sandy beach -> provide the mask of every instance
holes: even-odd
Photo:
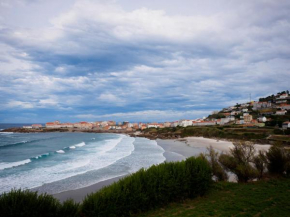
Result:
[[[163,155],[167,159],[164,161],[169,162],[182,161],[189,157],[198,155],[201,153],[206,153],[208,147],[212,146],[216,150],[220,152],[228,152],[233,146],[232,142],[220,140],[204,138],[202,137],[188,137],[183,139],[171,140],[166,140],[158,139],[156,140],[159,146],[161,146],[165,151]],[[68,199],[72,199],[77,202],[81,202],[88,194],[95,192],[99,190],[105,186],[109,185],[126,176],[122,176],[107,180],[106,180],[84,188],[68,191],[52,195],[61,201],[64,201]],[[257,150],[268,150],[271,145],[255,145]],[[230,181],[234,181],[234,177],[230,177]]]

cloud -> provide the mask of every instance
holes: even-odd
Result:
[[[204,116],[209,114],[210,111],[203,110],[187,111],[185,112],[169,110],[144,110],[146,111],[141,111],[122,113],[116,113],[100,115],[88,114],[80,114],[75,116],[75,118],[88,120],[101,119],[105,119],[112,118],[115,120],[123,120],[142,121],[162,121],[166,120],[170,121],[177,120],[184,118],[195,118]]]
[[[129,2],[125,0],[111,1],[72,0],[60,1],[41,1],[22,4],[17,1],[4,1],[5,5],[1,8],[0,31],[0,72],[1,110],[13,117],[8,108],[15,108],[22,110],[33,109],[38,115],[47,112],[47,120],[52,119],[58,114],[71,120],[90,113],[93,117],[108,118],[112,117],[138,120],[138,115],[145,119],[170,119],[205,115],[201,111],[211,111],[248,99],[250,92],[254,99],[289,88],[290,49],[289,44],[290,25],[289,2],[282,0],[278,2],[273,0],[244,1],[238,5],[234,2],[220,0],[216,2],[198,0],[181,2],[174,0],[169,2],[149,0],[145,2],[137,1]],[[47,11],[45,16],[39,16],[36,11]],[[28,14],[39,19],[30,20]],[[0,123],[4,118],[0,114]]]
[[[18,108],[29,109],[34,108],[33,104],[27,102],[17,101],[10,101],[7,105],[8,108]]]

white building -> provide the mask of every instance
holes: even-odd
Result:
[[[288,112],[285,110],[279,110],[281,111],[276,111],[276,115],[284,115]]]
[[[282,128],[285,129],[290,129],[290,123],[288,120],[286,123],[285,121],[282,125]]]
[[[32,129],[32,126],[23,126],[24,129]]]
[[[185,127],[190,126],[192,126],[192,120],[180,120],[179,122],[179,126]]]
[[[220,124],[223,125],[230,122],[231,121],[230,118],[221,118],[221,120]]]

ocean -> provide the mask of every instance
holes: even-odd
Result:
[[[8,133],[0,132],[0,193],[7,192],[14,188],[17,189],[31,189],[36,190],[41,193],[45,193],[53,194],[85,187],[109,179],[135,172],[142,168],[147,168],[154,164],[159,164],[165,161],[163,148],[157,145],[156,141],[149,140],[145,138],[134,138],[120,134],[71,133],[30,133],[26,134],[16,133]]]

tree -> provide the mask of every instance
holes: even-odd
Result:
[[[208,153],[206,156],[209,158],[209,162],[211,166],[213,175],[217,182],[218,181],[224,181],[228,180],[228,176],[227,174],[221,165],[218,160],[219,156],[219,153],[214,150],[212,146],[211,145],[208,149],[207,147]]]
[[[234,147],[231,149],[229,154],[221,154],[219,158],[219,162],[225,167],[225,169],[233,173],[237,176],[238,182],[247,182],[256,178],[260,175],[257,169],[252,166],[252,164],[255,154],[255,150],[253,144],[245,142],[235,142],[233,143]]]
[[[290,150],[284,147],[279,143],[275,143],[269,150],[266,154],[268,161],[268,170],[270,174],[283,175],[290,176]]]

